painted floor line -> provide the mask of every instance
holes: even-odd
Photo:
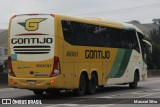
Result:
[[[82,102],[87,100],[79,100],[79,101],[73,101],[73,102],[69,102],[64,104],[56,104],[56,105],[45,106],[45,107],[56,107],[56,106],[65,105],[65,106],[70,105],[70,106],[72,105],[75,106],[76,105],[76,106],[79,106],[79,104],[72,104],[72,103]],[[112,106],[112,105],[119,104],[123,102],[125,102],[128,101],[128,99],[123,101],[115,102],[115,104],[98,105],[98,107],[108,107],[108,106]],[[143,95],[139,97],[136,97],[136,98],[143,98],[148,96],[152,96],[152,95],[160,94],[160,92],[157,93],[146,93],[146,95]],[[87,105],[83,107],[94,107],[92,105]],[[107,97],[104,96],[104,97],[98,97],[98,98],[110,98],[110,97],[107,96]],[[120,94],[121,95],[131,94],[131,93]],[[143,92],[143,91],[137,91],[137,94],[138,92]],[[158,90],[158,89],[152,89],[152,90]],[[116,95],[112,95],[112,96],[116,96],[117,94]],[[88,100],[92,100],[92,99],[88,99]],[[135,93],[135,92],[132,92],[132,93]],[[148,91],[148,90],[147,91]],[[111,98],[112,98],[112,97]]]
[[[2,88],[4,89],[0,89],[0,92],[12,91],[19,90],[21,89],[9,88]]]

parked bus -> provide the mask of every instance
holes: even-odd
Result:
[[[7,60],[8,56],[7,58],[8,54],[7,56],[7,49],[8,51],[7,47],[0,47],[0,73],[4,72],[5,69],[7,69]]]
[[[44,93],[57,93],[61,90],[72,90],[78,95],[90,94],[94,94],[97,87],[103,87],[107,85],[116,84],[129,84],[129,88],[136,88],[138,82],[142,80],[146,80],[147,76],[146,54],[146,50],[151,50],[151,45],[148,41],[144,40],[144,35],[138,28],[133,25],[115,22],[110,21],[97,18],[80,18],[61,15],[48,14],[27,14],[25,15],[17,15],[12,17],[10,21],[9,30],[8,61],[9,73],[8,78],[9,86],[14,88],[27,89],[32,90],[36,95],[40,95]],[[149,46],[149,48],[145,47]]]

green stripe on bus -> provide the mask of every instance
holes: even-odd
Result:
[[[132,49],[126,49],[125,52],[124,56],[118,71],[115,77],[120,77],[125,73],[127,66],[129,62],[132,51]]]
[[[125,49],[118,49],[118,51],[115,59],[110,72],[109,73],[108,77],[110,78],[114,78],[119,70],[121,62],[122,62],[125,52]]]

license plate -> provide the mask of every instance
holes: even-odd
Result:
[[[36,84],[36,80],[27,80],[27,83],[30,84]]]

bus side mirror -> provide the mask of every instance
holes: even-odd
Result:
[[[148,41],[143,39],[144,44],[145,43],[149,53],[152,53],[152,44]]]
[[[149,53],[152,53],[152,47],[149,47]]]

